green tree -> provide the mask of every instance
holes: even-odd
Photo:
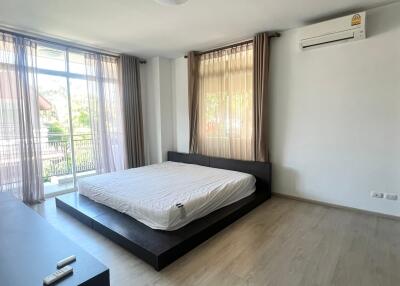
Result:
[[[58,122],[53,122],[48,125],[48,141],[53,143],[62,141],[66,141],[68,139],[66,135],[65,128]]]

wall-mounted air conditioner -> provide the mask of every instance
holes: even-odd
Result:
[[[360,12],[348,16],[326,21],[305,27],[301,29],[300,44],[301,49],[307,49],[329,44],[343,42],[358,40],[366,38],[366,12]]]

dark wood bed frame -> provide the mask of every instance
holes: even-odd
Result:
[[[259,205],[271,196],[270,178],[271,168],[269,163],[225,159],[192,154],[188,154],[173,152],[168,152],[168,160],[171,161],[195,164],[216,168],[238,171],[254,175],[256,179],[256,191],[250,196],[228,206],[224,207],[175,231],[169,231],[155,230],[141,223],[127,215],[95,202],[77,193],[72,193],[56,197],[56,203],[57,207],[68,213],[87,225],[128,250],[151,265],[158,271],[165,267],[183,255],[247,213]]]

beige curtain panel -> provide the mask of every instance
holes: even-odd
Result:
[[[126,152],[122,97],[119,85],[119,81],[118,58],[93,53],[87,53],[85,57],[86,78],[88,103],[90,112],[90,119],[93,147],[93,154],[95,161],[97,174],[112,172],[126,169]]]
[[[2,63],[0,67],[0,170],[0,192],[6,191],[11,192],[26,203],[37,203],[44,200],[41,148],[41,139],[39,115],[39,94],[37,84],[37,45],[30,40],[0,32],[0,58]]]
[[[188,54],[188,94],[189,114],[190,134],[189,144],[189,148],[191,153],[198,153],[198,146],[197,142],[198,142],[197,130],[199,109],[198,108],[198,89],[197,91],[198,83],[198,68],[199,70],[198,62],[198,58],[193,51]]]
[[[255,161],[269,161],[268,128],[268,85],[269,63],[269,38],[267,33],[260,33],[255,36],[254,41],[254,141]]]
[[[197,122],[193,123],[195,128],[191,125],[191,132],[195,132],[195,143],[191,143],[192,150],[201,154],[212,156],[248,160],[254,160],[254,131],[253,72],[253,43],[246,44],[212,52],[198,56],[198,82],[192,80],[190,88],[197,90],[197,101],[192,98],[191,124],[195,118]],[[196,109],[197,102],[197,112],[192,111]]]

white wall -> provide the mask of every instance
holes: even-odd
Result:
[[[175,117],[176,151],[181,152],[189,152],[189,120],[188,97],[188,81],[187,60],[183,57],[182,57],[175,60],[173,66],[174,67],[173,72],[174,77],[173,87],[175,99],[175,107],[176,113]]]
[[[393,4],[388,6],[374,9],[367,13],[368,38],[362,41],[347,43],[301,52],[298,47],[298,29],[283,32],[281,38],[273,40],[270,66],[271,156],[273,167],[273,192],[279,193],[377,212],[400,216],[400,202],[375,199],[370,198],[370,191],[400,192],[400,4]],[[175,99],[175,110],[176,146],[178,151],[188,152],[187,70],[185,58],[177,58],[173,64],[173,87]]]
[[[159,58],[155,58],[147,59],[146,70],[147,70],[146,77],[146,96],[143,97],[145,106],[146,113],[144,115],[144,132],[146,151],[146,162],[150,164],[161,161],[161,123],[160,98],[159,75]]]
[[[175,137],[175,130],[173,121],[175,112],[174,105],[174,98],[172,95],[172,68],[170,59],[155,57],[147,60],[145,75],[145,93],[143,97],[144,113],[144,128],[145,158],[147,164],[159,163],[166,160],[168,151],[175,149],[174,143]]]
[[[271,71],[270,83],[271,93],[271,151],[273,167],[273,191],[295,196],[384,213],[400,216],[400,203],[370,198],[370,191],[400,192],[400,16],[400,3],[368,11],[367,26],[368,38],[365,40],[320,48],[303,52],[298,49],[298,28],[284,33],[281,38],[273,41],[270,67]]]
[[[143,128],[144,146],[144,150],[145,164],[149,164],[150,161],[149,156],[149,152],[148,139],[149,135],[147,131],[148,122],[147,113],[148,96],[148,78],[149,80],[148,69],[149,69],[147,64],[141,64],[140,67],[140,73],[141,95],[142,106],[143,122]]]
[[[171,67],[172,61],[169,59],[163,58],[159,58],[160,87],[160,91],[161,117],[161,147],[162,161],[167,161],[167,152],[175,149],[174,142],[175,135],[174,120],[174,115],[175,111],[174,106],[174,98],[172,95],[172,65]]]

